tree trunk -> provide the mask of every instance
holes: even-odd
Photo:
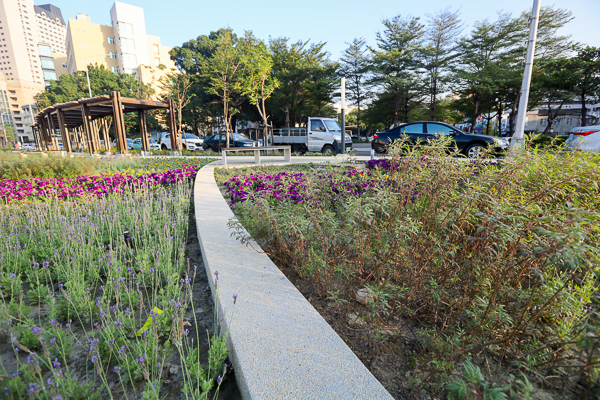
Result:
[[[398,124],[399,104],[400,101],[398,92],[396,91],[394,99],[394,114],[393,127],[397,126]]]
[[[478,115],[478,111],[479,101],[476,101],[472,104],[474,104],[474,111],[472,117],[471,128],[470,133],[475,133],[475,129]]]
[[[586,125],[587,127],[587,117],[586,98],[585,100],[586,93],[584,92],[583,91],[581,100],[582,114],[582,122],[581,126],[585,127]]]
[[[286,105],[285,108],[285,114],[286,116],[285,125],[288,130],[290,127],[289,110],[289,105]]]
[[[437,85],[437,81],[438,80],[433,77],[432,78],[432,91],[430,99],[431,102],[430,107],[430,119],[431,121],[435,121],[435,113],[436,99]]]

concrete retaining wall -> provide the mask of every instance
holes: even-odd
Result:
[[[194,190],[195,211],[199,240],[209,282],[214,280],[214,273],[218,271],[218,293],[221,299],[220,308],[229,329],[230,358],[234,366],[239,387],[244,399],[393,399],[390,395],[328,324],[255,243],[253,248],[244,245],[232,236],[232,231],[227,225],[233,214],[220,192],[214,178],[214,165],[210,164],[197,173]],[[238,297],[235,307],[232,300],[235,293]],[[212,289],[215,295],[214,281]]]

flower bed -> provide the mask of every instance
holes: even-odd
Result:
[[[62,399],[138,398],[155,399],[182,396],[191,399],[205,399],[222,389],[228,391],[227,398],[240,398],[235,385],[221,385],[226,376],[230,377],[224,337],[215,318],[206,275],[202,267],[200,249],[195,236],[195,221],[190,201],[193,185],[184,169],[170,174],[151,175],[145,182],[155,186],[150,190],[124,190],[136,186],[130,182],[110,196],[92,194],[86,202],[67,197],[63,202],[41,202],[18,206],[0,206],[0,234],[4,239],[0,244],[0,333],[0,375],[0,393],[7,399],[29,398]],[[91,184],[95,178],[85,177],[80,180]],[[101,180],[115,182],[112,176]],[[189,166],[190,173],[200,166]]]
[[[184,164],[179,168],[156,172],[141,172],[137,174],[118,174],[94,176],[83,176],[75,178],[54,178],[46,179],[38,178],[14,179],[0,179],[0,200],[6,204],[22,200],[67,199],[88,196],[100,197],[116,193],[143,188],[151,188],[159,186],[171,185],[177,182],[186,181],[194,178],[198,170],[204,165],[212,160],[203,161],[199,163]]]
[[[346,341],[395,397],[463,395],[459,393],[500,393],[507,396],[524,396],[543,389],[553,398],[580,398],[600,386],[600,327],[597,310],[600,269],[600,227],[599,155],[534,151],[516,155],[509,162],[463,161],[447,157],[441,149],[437,153],[421,154],[419,148],[405,155],[371,162],[365,171],[311,167],[298,173],[293,167],[217,171],[217,179],[222,183],[240,222],[234,224],[243,238],[244,227]]]

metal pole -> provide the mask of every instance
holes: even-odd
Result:
[[[92,97],[92,93],[91,88],[89,76],[87,64],[86,67],[86,75],[88,87],[89,95],[90,99]]]
[[[342,77],[341,80],[341,129],[342,127],[341,136],[341,154],[345,154],[345,77]]]
[[[515,133],[513,135],[511,143],[511,147],[514,148],[523,144],[524,138],[524,133],[526,116],[533,65],[538,24],[540,8],[540,0],[534,0],[531,19],[529,39],[525,63],[525,68],[523,76],[520,101],[519,103]]]

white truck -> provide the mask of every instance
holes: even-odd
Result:
[[[319,117],[309,117],[308,120],[307,128],[286,128],[273,130],[273,145],[287,145],[291,146],[292,152],[300,153],[311,152],[320,152],[324,154],[334,154],[341,153],[341,128],[336,119]],[[345,134],[345,151],[352,150],[352,140],[350,135]]]

